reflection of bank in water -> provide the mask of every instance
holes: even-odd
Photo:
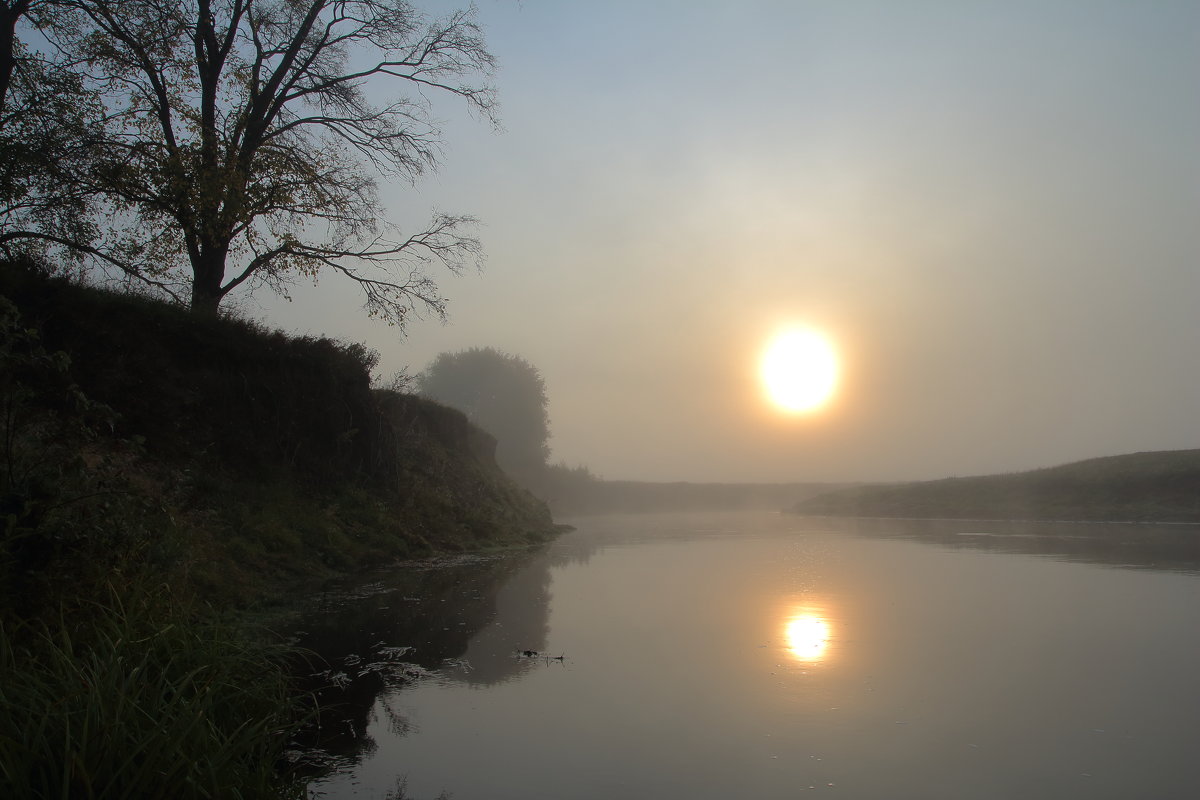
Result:
[[[295,667],[297,683],[316,697],[320,717],[292,743],[298,760],[313,766],[353,763],[374,747],[368,732],[373,708],[388,714],[393,729],[404,725],[387,707],[386,696],[405,685],[426,679],[486,686],[508,680],[534,665],[510,657],[515,641],[543,649],[548,619],[549,564],[542,553],[529,552],[494,556],[449,558],[412,563],[373,573],[367,581],[347,581],[316,598],[310,608],[296,615],[290,626],[294,642],[311,656]],[[501,613],[509,623],[497,631],[491,624]]]

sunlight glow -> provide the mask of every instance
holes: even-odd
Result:
[[[832,346],[824,336],[811,330],[791,329],[778,335],[770,341],[760,361],[760,374],[768,399],[782,410],[795,413],[813,411],[824,405],[832,396],[837,380],[838,368],[836,356]]]
[[[791,618],[785,625],[785,638],[789,652],[798,659],[804,661],[820,661],[827,651],[830,635],[830,626],[824,619],[813,614],[805,613]]]

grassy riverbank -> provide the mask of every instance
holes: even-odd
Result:
[[[1059,466],[1011,474],[953,478],[904,484],[863,486],[826,494],[797,503],[790,510],[802,514],[873,517],[1168,522],[1200,522],[1200,450],[1146,452],[1092,459]]]
[[[0,459],[0,772],[6,797],[286,797],[298,794],[297,784],[275,768],[288,729],[298,719],[278,650],[269,637],[236,621],[239,615],[367,566],[440,552],[458,552],[536,543],[554,535],[549,511],[495,467],[493,439],[458,413],[419,398],[370,389],[374,355],[364,347],[311,337],[295,338],[227,317],[200,317],[158,302],[91,289],[10,265],[0,265],[0,430],[5,458]]]

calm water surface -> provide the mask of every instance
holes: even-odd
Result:
[[[578,528],[537,553],[389,573],[346,594],[332,594],[303,624],[302,643],[328,656],[348,702],[344,719],[326,721],[327,744],[341,767],[312,787],[314,798],[383,798],[404,775],[410,796],[431,799],[445,790],[457,800],[520,798],[956,798],[1198,798],[1200,786],[1200,529],[1105,526],[1019,526],[982,523],[855,523],[747,513],[592,517],[570,520]]]

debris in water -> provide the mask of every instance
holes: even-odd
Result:
[[[540,658],[548,661],[555,660],[561,662],[565,662],[565,655],[561,654],[557,656],[552,656],[547,653],[534,650],[524,649],[517,648],[515,653],[517,658]]]
[[[385,647],[381,648],[377,651],[380,656],[391,659],[396,659],[414,650],[412,646],[398,646],[396,647]]]
[[[434,677],[435,673],[415,663],[399,663],[393,665],[393,671],[397,678],[401,679],[416,680],[420,680]]]

